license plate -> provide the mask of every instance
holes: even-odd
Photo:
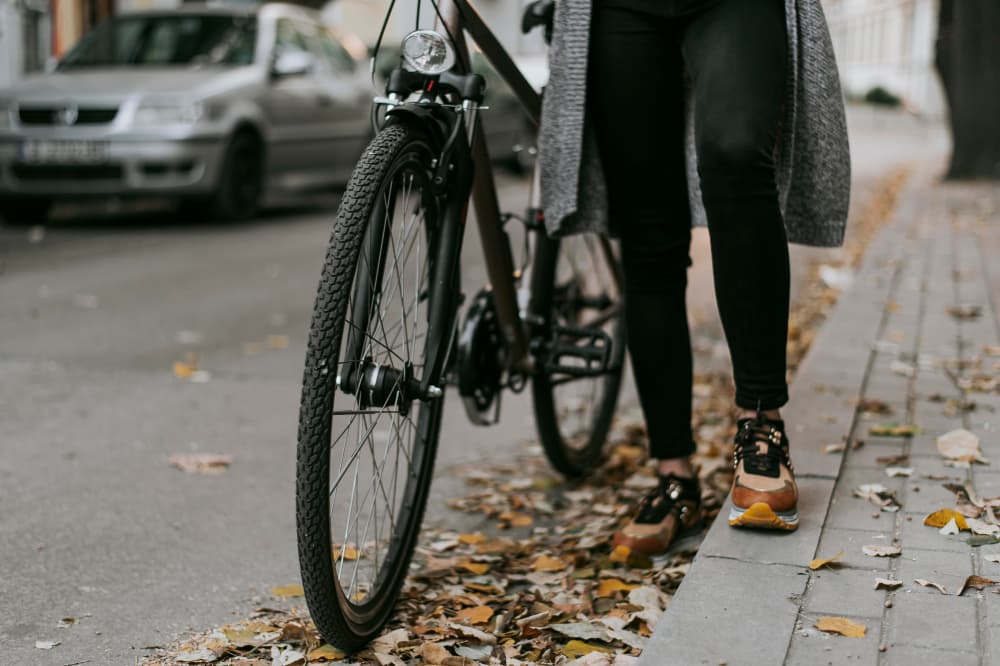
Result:
[[[43,140],[29,140],[22,143],[20,147],[20,160],[29,163],[94,163],[107,161],[109,150],[108,142],[73,140],[65,141]]]

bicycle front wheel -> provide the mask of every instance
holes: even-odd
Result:
[[[586,475],[601,462],[605,443],[615,411],[621,384],[626,345],[621,268],[611,242],[592,233],[557,240],[541,237],[537,245],[532,277],[532,311],[545,322],[543,335],[551,341],[559,342],[560,331],[586,331],[603,336],[608,348],[607,368],[600,374],[572,374],[544,365],[538,369],[532,381],[532,393],[537,431],[545,453],[555,469],[570,478]]]
[[[322,637],[339,648],[352,652],[364,646],[382,629],[394,609],[418,535],[432,474],[444,396],[414,399],[431,343],[428,338],[428,298],[439,216],[431,181],[432,146],[421,128],[396,124],[381,131],[365,151],[343,195],[331,237],[317,295],[306,356],[299,424],[296,489],[297,532],[301,573],[307,605]]]

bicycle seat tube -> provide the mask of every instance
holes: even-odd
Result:
[[[515,266],[509,238],[502,225],[499,205],[492,168],[480,119],[472,133],[471,149],[474,165],[472,192],[473,202],[488,275],[494,296],[497,315],[505,341],[511,368],[526,373],[531,373],[533,359],[529,351],[527,334],[520,316],[514,285]],[[493,35],[487,29],[475,9],[465,0],[441,0],[440,9],[450,34],[456,37],[456,53],[459,67],[465,72],[470,71],[471,61],[465,38],[463,14],[476,21],[476,33],[480,35],[480,46],[489,58],[494,48],[501,48]]]

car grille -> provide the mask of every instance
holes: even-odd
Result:
[[[82,108],[76,109],[75,118],[72,113],[67,113],[67,106],[57,107],[31,107],[19,109],[19,118],[22,125],[54,126],[93,125],[108,124],[112,122],[118,113],[118,107],[104,108]]]
[[[15,164],[12,168],[14,177],[23,182],[58,181],[110,181],[121,180],[123,176],[123,167],[119,164],[81,165],[43,165]]]

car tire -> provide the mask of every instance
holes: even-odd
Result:
[[[263,187],[264,157],[261,141],[249,131],[240,131],[232,137],[226,148],[221,167],[217,188],[211,197],[209,207],[215,219],[230,221],[250,220],[257,216]]]
[[[13,224],[24,224],[41,223],[47,220],[50,207],[50,201],[43,199],[17,199],[0,201],[0,214],[5,222]]]

